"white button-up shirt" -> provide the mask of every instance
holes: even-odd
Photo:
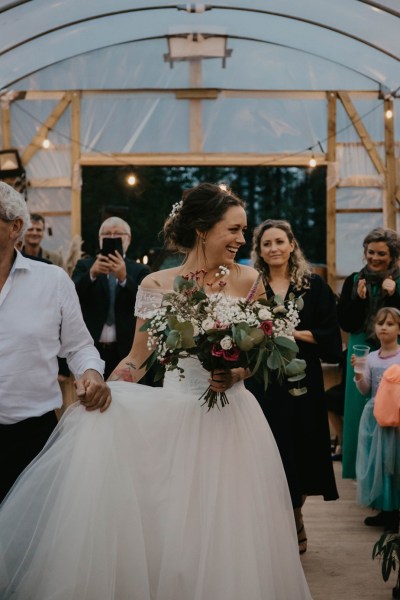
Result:
[[[62,405],[62,397],[59,384],[57,380],[58,366],[57,356],[65,357],[73,374],[78,378],[86,369],[93,369],[103,374],[104,365],[83,320],[79,303],[74,284],[60,267],[29,259],[18,253],[7,280],[0,293],[0,423],[5,424],[15,423],[30,417],[39,416]]]

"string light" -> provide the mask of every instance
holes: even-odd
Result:
[[[315,158],[313,154],[309,161],[309,166],[312,168],[316,167],[317,163],[316,159]]]
[[[131,174],[127,177],[127,181],[128,185],[133,186],[137,183],[137,179],[135,175]]]
[[[385,116],[387,119],[391,119],[393,116],[393,111],[389,109],[387,111],[386,109]]]
[[[50,145],[50,140],[47,138],[45,138],[42,142],[42,147],[45,149],[49,149],[51,144]]]

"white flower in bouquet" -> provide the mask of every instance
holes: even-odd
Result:
[[[221,339],[220,344],[221,348],[225,350],[228,350],[232,348],[233,346],[233,341],[231,337],[229,336],[225,336],[225,337]]]
[[[205,331],[215,328],[215,323],[213,319],[209,317],[209,318],[204,319],[201,324],[202,329]]]
[[[258,317],[261,321],[270,320],[272,317],[270,310],[265,307],[262,307],[258,312]]]

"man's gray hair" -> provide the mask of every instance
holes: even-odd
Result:
[[[113,216],[108,218],[101,224],[99,232],[99,235],[101,235],[104,228],[107,227],[121,227],[124,231],[124,232],[129,234],[130,236],[131,234],[131,229],[128,223],[121,218],[116,216]]]
[[[30,217],[25,200],[22,195],[9,185],[4,182],[0,181],[0,218],[5,221],[10,222],[19,218],[24,222],[20,232],[19,239],[23,239],[24,234],[30,225]]]

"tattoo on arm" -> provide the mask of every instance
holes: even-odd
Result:
[[[125,364],[129,367],[135,370],[136,370],[136,367],[134,363],[130,362],[126,362]]]

